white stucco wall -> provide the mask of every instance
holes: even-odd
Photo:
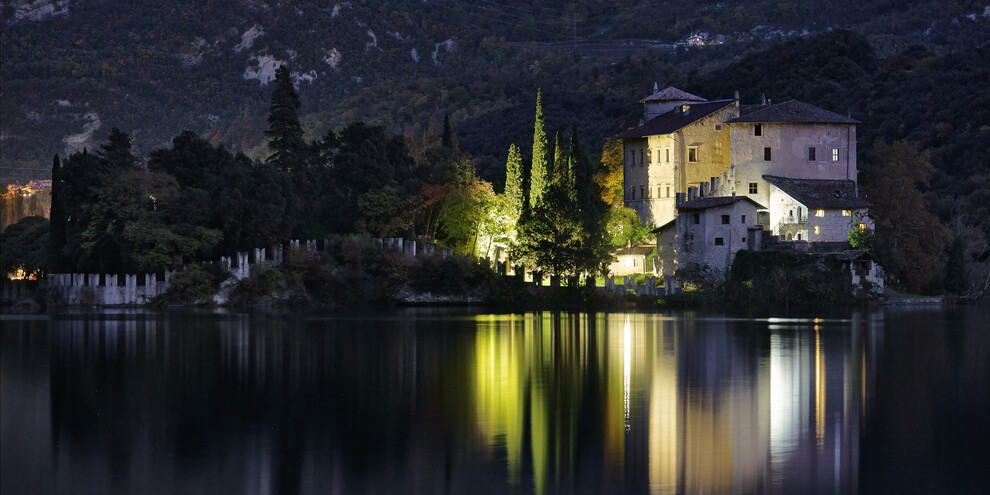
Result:
[[[756,224],[757,207],[747,201],[741,201],[731,205],[710,208],[702,211],[685,211],[679,214],[677,232],[680,241],[679,262],[681,266],[691,263],[702,264],[726,273],[737,251],[747,247],[748,228]],[[729,215],[730,224],[722,224],[722,215]],[[723,238],[723,246],[715,245],[715,238]],[[699,223],[694,225],[693,214],[699,214]],[[746,216],[745,224],[742,221],[742,215]]]
[[[856,153],[856,134],[855,125],[843,124],[762,123],[762,136],[754,136],[754,124],[750,123],[729,124],[731,135],[731,160],[737,195],[747,195],[761,204],[767,205],[771,203],[769,183],[762,179],[763,174],[792,178],[857,180]],[[757,183],[757,194],[749,194],[749,185],[752,181]],[[771,148],[771,161],[764,160],[765,147]],[[809,147],[816,148],[815,160],[809,160]],[[838,160],[833,161],[833,149],[838,150]],[[771,218],[771,226],[776,224]]]

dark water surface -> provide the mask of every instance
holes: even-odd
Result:
[[[753,319],[691,314],[580,314],[551,312],[505,315],[410,311],[378,316],[316,318],[269,315],[118,313],[32,317],[3,316],[0,337],[0,489],[3,495],[43,493],[225,494],[364,493],[987,493],[990,480],[990,312],[986,308],[888,309],[823,319]]]

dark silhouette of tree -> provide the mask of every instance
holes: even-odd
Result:
[[[61,170],[61,161],[57,154],[53,157],[52,174],[51,204],[50,211],[48,260],[48,267],[52,272],[59,273],[62,269],[62,255],[66,241],[66,218],[64,201],[62,197],[64,185],[62,181]]]
[[[270,153],[265,162],[273,165],[282,170],[289,171],[302,167],[305,163],[307,146],[297,112],[301,106],[300,101],[292,82],[288,66],[283,65],[276,69],[274,84],[274,90],[271,98],[270,111],[267,121],[269,126],[265,133],[268,138],[268,146]]]

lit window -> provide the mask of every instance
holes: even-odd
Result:
[[[698,160],[698,152],[697,148],[688,148],[688,161],[691,162],[697,162]]]
[[[815,212],[815,216],[818,217],[824,217],[825,213],[826,212],[822,209],[817,209]]]
[[[767,161],[771,161],[772,153],[771,148],[769,147],[765,147],[764,150],[764,160]]]
[[[839,151],[837,148],[833,148],[832,151],[832,160],[833,162],[837,162],[839,159]]]
[[[652,164],[652,150],[647,150],[647,163]]]
[[[860,223],[859,226],[859,230],[864,232],[866,227],[864,223]]]
[[[816,148],[814,147],[809,147],[808,152],[808,161],[812,161],[816,160]]]
[[[817,224],[814,228],[814,232],[816,235],[820,235],[820,226],[817,226]]]
[[[847,217],[851,216],[851,211],[849,210],[842,210],[842,216]]]
[[[762,136],[762,125],[760,124],[755,124],[754,127],[754,136]]]
[[[714,245],[719,246],[725,245],[724,244],[724,239],[721,237],[718,237],[714,238]]]
[[[749,186],[749,194],[757,194],[758,192],[758,183],[756,182],[750,182],[748,186]]]
[[[721,223],[724,224],[730,224],[730,215],[721,215]]]

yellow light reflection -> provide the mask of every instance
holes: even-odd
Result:
[[[824,447],[825,424],[826,376],[824,355],[821,346],[819,330],[819,326],[815,324],[815,407],[816,429],[816,446],[819,451]]]

